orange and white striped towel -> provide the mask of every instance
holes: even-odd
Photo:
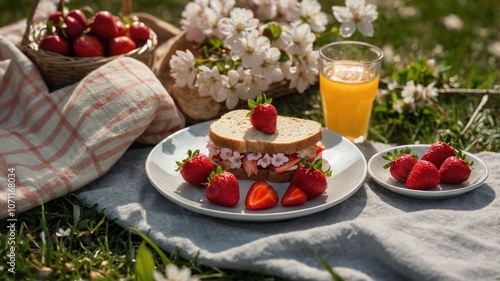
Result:
[[[13,215],[11,207],[15,206],[16,213],[27,210],[49,200],[65,195],[82,187],[106,173],[134,141],[154,144],[185,125],[185,119],[161,83],[146,65],[134,59],[128,58],[117,59],[90,73],[80,82],[56,91],[49,93],[44,81],[34,64],[9,40],[0,35],[0,219]]]

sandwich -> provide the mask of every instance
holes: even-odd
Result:
[[[260,179],[273,182],[288,182],[294,172],[301,163],[301,158],[311,163],[321,157],[321,153],[325,148],[322,142],[322,125],[316,121],[284,116],[277,116],[276,129],[275,133],[269,134],[255,128],[248,117],[251,110],[241,109],[231,111],[223,115],[210,125],[207,140],[207,147],[209,151],[209,156],[215,164],[234,174],[238,179],[255,180]]]

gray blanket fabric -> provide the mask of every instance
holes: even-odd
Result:
[[[96,206],[123,227],[134,227],[149,235],[160,247],[169,252],[179,249],[182,256],[189,259],[199,254],[198,262],[205,265],[229,269],[239,269],[251,271],[264,271],[272,275],[292,280],[332,280],[330,275],[318,258],[324,259],[339,275],[349,280],[500,280],[500,153],[484,152],[475,155],[485,162],[490,171],[490,175],[484,184],[472,191],[454,198],[435,200],[414,199],[394,193],[378,185],[369,177],[360,189],[347,200],[324,211],[304,217],[276,222],[241,222],[209,217],[182,208],[162,196],[150,183],[145,173],[144,164],[150,148],[129,150],[106,175],[78,192],[77,196],[88,204]],[[385,147],[378,143],[362,149],[367,158]]]

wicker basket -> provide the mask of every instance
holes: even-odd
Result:
[[[20,45],[20,49],[34,62],[48,86],[52,90],[61,88],[79,81],[92,71],[105,64],[119,57],[129,57],[137,59],[143,62],[151,68],[154,60],[154,49],[157,44],[157,37],[155,32],[151,28],[150,38],[145,44],[123,55],[106,57],[92,57],[84,58],[65,56],[50,52],[46,52],[38,48],[38,44],[35,40],[42,30],[44,23],[33,23],[33,19],[39,0],[34,0],[27,20],[27,27]],[[130,0],[123,0],[122,14],[126,15],[130,15],[131,5]]]
[[[160,65],[155,71],[156,75],[171,95],[179,108],[184,114],[188,124],[192,124],[216,118],[229,111],[224,102],[217,102],[208,96],[200,96],[196,88],[190,89],[186,86],[181,88],[176,85],[174,80],[170,74],[170,67],[169,62],[172,56],[178,50],[184,50],[188,49],[196,56],[200,56],[200,50],[196,44],[187,40],[185,31],[180,33],[168,41],[166,47],[167,49]],[[269,89],[265,92],[267,97],[277,98],[297,92],[297,90],[289,87],[289,81],[283,80],[269,85]],[[247,101],[240,100],[236,108],[248,108]]]

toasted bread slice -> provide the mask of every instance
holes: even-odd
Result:
[[[320,123],[316,121],[283,116],[278,116],[277,123],[277,128],[275,134],[269,135],[254,128],[247,114],[251,111],[242,109],[243,110],[234,110],[225,114],[211,124],[209,130],[209,136],[215,145],[241,152],[281,153],[287,154],[291,154],[307,148],[315,144],[322,139],[322,127]]]

